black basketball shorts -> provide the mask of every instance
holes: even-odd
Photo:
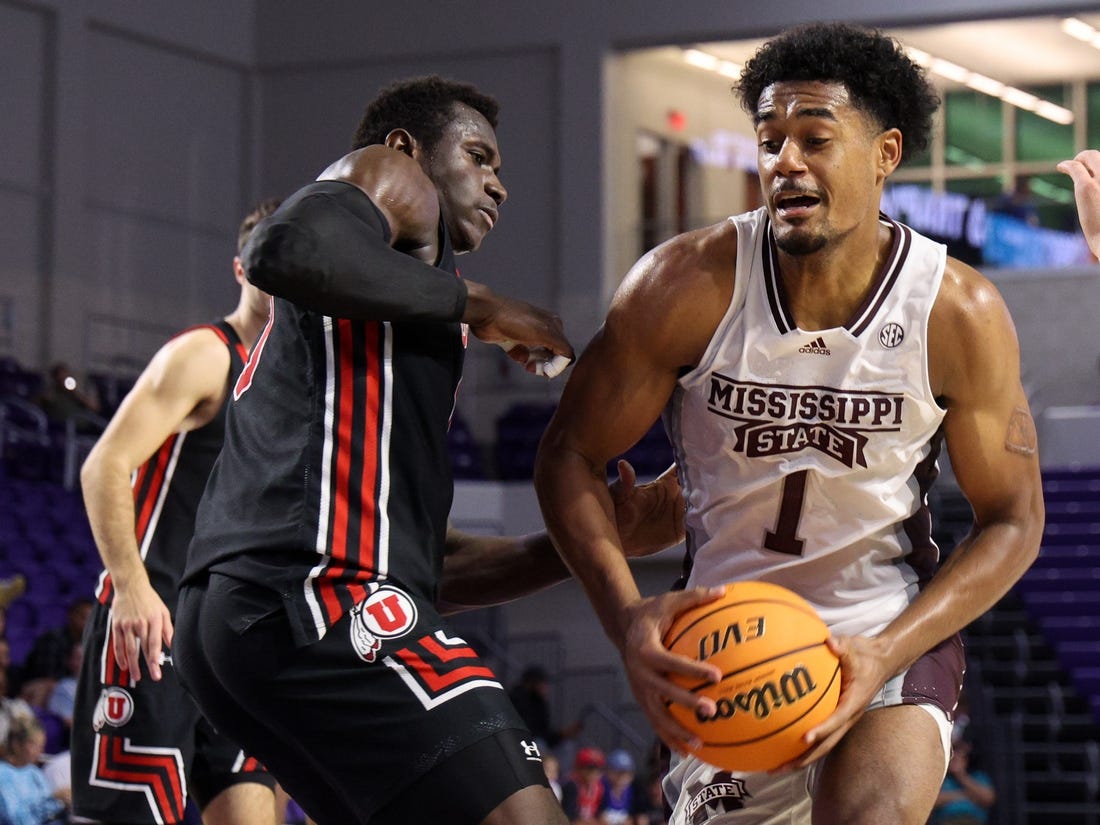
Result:
[[[275,591],[214,572],[207,580],[186,585],[181,591],[176,624],[175,657],[185,684],[214,723],[238,740],[270,769],[287,791],[319,825],[365,823],[383,809],[376,822],[395,816],[414,823],[439,800],[447,800],[448,825],[476,825],[503,800],[525,787],[547,784],[537,747],[493,673],[465,641],[452,635],[430,601],[389,584],[377,585],[367,599],[333,625],[319,642],[299,647],[293,642],[290,623],[280,596]]]
[[[257,782],[273,788],[275,780],[255,759],[246,757],[240,747],[212,728],[181,684],[168,650],[159,682],[150,677],[142,662],[142,679],[133,685],[128,673],[119,669],[110,640],[111,608],[97,603],[85,627],[83,661],[78,683],[71,742],[73,811],[79,816],[98,821],[136,823],[174,823],[182,821],[187,798],[192,798],[202,808],[227,787],[243,782]]]

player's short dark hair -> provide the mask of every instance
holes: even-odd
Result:
[[[913,61],[896,40],[876,30],[838,23],[816,23],[791,29],[766,42],[743,67],[739,81],[735,86],[743,108],[751,115],[755,115],[761,93],[776,82],[797,81],[839,82],[845,86],[855,106],[870,117],[883,129],[898,128],[903,136],[903,161],[924,150],[929,144],[933,114],[941,101],[922,68]]]
[[[273,213],[281,204],[281,198],[272,197],[260,201],[243,219],[238,230],[237,246],[238,254],[242,251],[254,228],[260,221]]]
[[[459,103],[468,105],[485,117],[492,128],[496,128],[500,105],[495,99],[482,93],[473,85],[449,80],[434,74],[400,81],[384,88],[368,106],[356,130],[353,140],[353,149],[384,142],[387,135],[396,128],[405,129],[431,151],[439,141],[447,125],[454,118],[454,106]]]

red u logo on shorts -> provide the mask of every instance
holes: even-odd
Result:
[[[365,605],[365,609],[373,620],[371,624],[376,628],[376,632],[380,635],[389,634],[409,626],[408,618],[401,603],[401,599],[395,594],[387,594],[379,601],[369,602]]]
[[[380,638],[394,638],[402,636],[409,632],[416,623],[417,611],[415,604],[405,592],[390,585],[383,585],[363,601],[361,619],[369,631]]]

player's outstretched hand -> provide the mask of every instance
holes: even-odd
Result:
[[[716,666],[673,653],[664,646],[662,639],[678,615],[695,606],[720,598],[724,592],[724,587],[690,589],[642,598],[628,607],[625,612],[626,629],[621,653],[628,679],[635,697],[659,737],[675,752],[687,754],[701,745],[696,735],[681,725],[669,711],[668,704],[675,703],[691,708],[703,715],[710,716],[716,712],[715,700],[697,694],[673,681],[669,674],[675,674],[688,683],[718,682],[723,674]]]
[[[523,365],[528,372],[552,378],[561,373],[575,358],[574,350],[564,334],[561,319],[553,313],[523,301],[495,294],[483,285],[467,281],[468,294],[466,311],[462,319],[479,340],[500,345],[512,360]]]
[[[1058,170],[1070,176],[1073,182],[1079,218],[1087,241],[1093,254],[1100,259],[1100,150],[1090,149],[1078,153],[1074,159],[1063,161],[1056,166]]]
[[[684,538],[684,523],[685,505],[678,479],[676,466],[672,465],[653,481],[640,485],[636,485],[636,472],[628,461],[620,459],[618,463],[619,478],[609,486],[615,509],[616,526],[625,555],[629,557],[647,556],[679,543]]]

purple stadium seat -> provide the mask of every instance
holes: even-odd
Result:
[[[34,711],[46,734],[45,753],[50,754],[55,754],[69,748],[69,732],[63,720],[46,709],[35,707]]]

